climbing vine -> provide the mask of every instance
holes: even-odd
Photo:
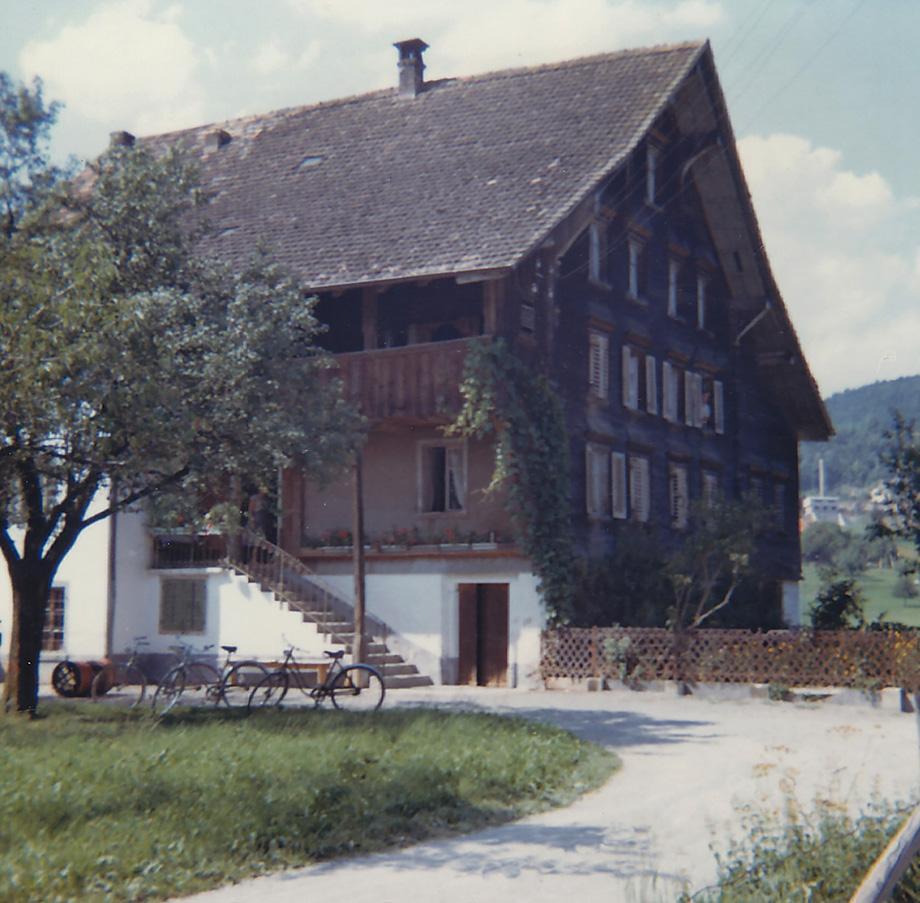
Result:
[[[487,493],[502,486],[507,488],[507,506],[517,542],[533,562],[551,622],[567,622],[572,611],[573,575],[568,444],[561,402],[546,377],[533,371],[500,340],[474,343],[467,356],[461,390],[463,404],[460,413],[446,432],[471,438],[495,437],[495,465]]]

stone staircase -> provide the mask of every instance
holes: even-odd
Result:
[[[244,531],[235,548],[229,548],[223,565],[257,585],[264,592],[273,594],[278,603],[301,614],[303,620],[314,623],[327,644],[344,647],[350,654],[354,639],[353,604],[336,589],[324,581],[298,559],[261,537]],[[434,682],[387,645],[394,632],[385,623],[368,614],[365,619],[366,641],[365,662],[381,671],[387,688],[430,686]]]

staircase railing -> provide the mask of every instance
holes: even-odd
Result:
[[[352,622],[354,614],[353,605],[343,594],[317,574],[299,559],[252,531],[244,530],[228,539],[225,565],[243,575],[270,587],[272,591],[288,604],[316,624],[324,636],[332,634],[329,625],[333,618],[343,622]],[[389,630],[384,623],[371,616],[365,622],[366,635],[385,643]]]

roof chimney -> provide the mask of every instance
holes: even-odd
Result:
[[[423,53],[429,46],[419,38],[415,38],[394,43],[399,52],[398,68],[399,72],[399,93],[401,97],[415,97],[424,90],[424,83],[423,74],[424,70]]]
[[[123,147],[132,147],[135,142],[135,137],[132,133],[125,131],[114,131],[110,133],[110,148]]]

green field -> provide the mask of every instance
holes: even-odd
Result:
[[[920,627],[920,597],[909,599],[895,597],[893,590],[899,575],[895,569],[870,568],[856,578],[865,598],[865,616],[867,621],[872,622],[883,614],[886,621],[892,621]],[[803,568],[803,580],[800,587],[800,594],[803,626],[809,624],[808,613],[820,587],[820,580],[817,566],[805,564]]]

